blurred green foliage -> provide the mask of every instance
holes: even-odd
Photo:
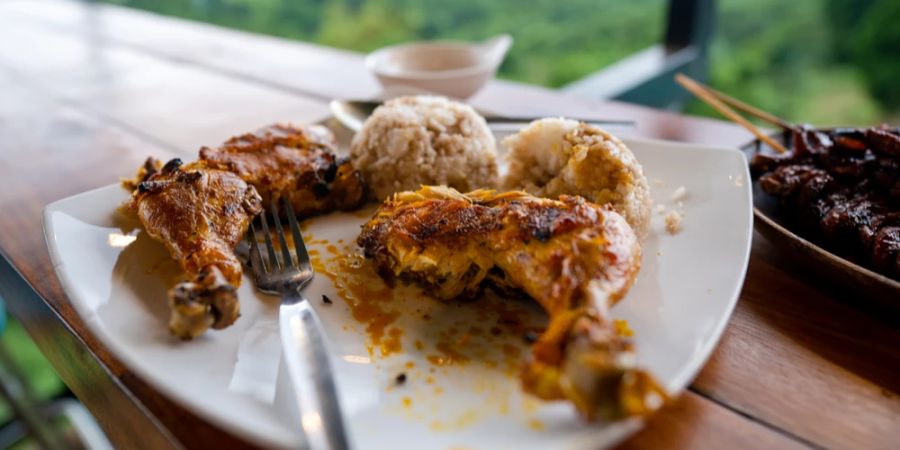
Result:
[[[5,348],[20,373],[27,379],[28,387],[40,401],[46,401],[62,393],[65,388],[63,382],[59,379],[51,365],[44,357],[22,326],[12,318],[8,318],[6,326],[2,331],[0,342]],[[12,412],[8,404],[0,400],[0,424],[4,423],[12,418]]]
[[[232,27],[366,52],[388,44],[421,39],[453,39],[480,40],[502,32],[513,34],[516,43],[500,70],[500,77],[553,87],[562,86],[661,40],[667,4],[666,0],[539,0],[528,2],[507,0],[105,0],[111,2]],[[900,93],[900,0],[720,0],[711,52],[711,85],[788,119],[819,124],[860,124],[897,120]],[[694,113],[716,115],[705,106],[693,102],[687,110]]]
[[[896,121],[900,102],[900,26],[900,2],[892,0],[721,0],[719,6],[715,35],[711,49],[711,85],[792,121],[829,125],[871,124],[881,121]],[[688,112],[717,115],[706,106],[695,103],[688,107]]]

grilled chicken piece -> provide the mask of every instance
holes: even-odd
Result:
[[[307,216],[337,210],[353,210],[365,202],[365,190],[361,175],[353,167],[347,158],[339,158],[334,151],[336,144],[333,134],[325,127],[317,125],[299,127],[276,124],[254,132],[231,138],[218,148],[203,147],[200,151],[200,159],[209,167],[233,172],[255,187],[267,205],[286,196],[299,216]]]
[[[287,196],[298,216],[308,216],[340,209],[354,209],[365,201],[365,190],[361,176],[346,159],[338,158],[334,151],[336,143],[330,130],[321,126],[294,127],[287,125],[273,125],[257,131],[230,139],[218,148],[201,147],[199,161],[182,166],[181,160],[172,160],[163,167],[151,157],[139,170],[134,180],[123,180],[123,186],[133,191],[130,207],[134,210],[150,235],[165,244],[174,258],[179,261],[191,280],[177,285],[170,293],[171,316],[169,325],[173,334],[186,339],[197,336],[210,327],[223,328],[233,323],[240,313],[236,290],[241,280],[241,264],[232,251],[246,232],[251,220],[261,211],[263,202],[276,202]]]
[[[210,327],[220,329],[231,325],[239,315],[239,303],[235,292],[241,281],[242,267],[233,250],[246,231],[250,222],[261,210],[261,199],[256,190],[233,173],[207,167],[203,161],[182,165],[181,159],[173,159],[161,168],[151,158],[141,169],[136,180],[130,183],[135,186],[129,206],[137,215],[149,235],[165,244],[173,258],[179,262],[189,279],[176,285],[169,293],[170,314],[169,327],[172,333],[184,339],[190,339],[201,334]]]
[[[615,419],[648,413],[663,404],[665,393],[648,374],[636,367],[632,344],[617,333],[608,311],[631,288],[640,266],[641,250],[636,236],[621,215],[577,197],[561,196],[559,201],[535,197],[520,191],[501,193],[481,189],[464,195],[447,187],[424,187],[418,191],[398,193],[384,203],[364,227],[358,241],[366,256],[373,259],[381,276],[391,282],[398,279],[419,284],[432,296],[445,300],[476,295],[484,285],[492,283],[503,289],[519,289],[538,302],[550,315],[550,325],[534,345],[521,375],[525,390],[544,399],[569,399],[587,419]]]

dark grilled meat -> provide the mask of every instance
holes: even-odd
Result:
[[[872,253],[872,259],[873,265],[876,269],[885,273],[900,273],[900,227],[895,220],[894,225],[888,225],[878,229],[873,240]]]
[[[794,131],[792,152],[784,155],[756,154],[751,165],[761,187],[766,193],[780,198],[784,212],[812,237],[823,241],[832,249],[891,277],[900,277],[900,243],[897,217],[900,205],[900,134],[882,127],[840,132],[832,135],[805,127]]]
[[[792,147],[795,154],[799,156],[812,155],[818,155],[827,154],[834,144],[830,136],[826,133],[815,129],[807,125],[801,125],[793,134],[793,143]]]
[[[865,140],[873,150],[887,155],[900,156],[900,137],[897,133],[885,128],[870,128],[865,130]]]

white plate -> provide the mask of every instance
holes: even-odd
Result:
[[[489,299],[488,314],[476,304],[448,305],[414,294],[399,303],[403,352],[385,357],[368,353],[369,338],[327,276],[319,275],[305,291],[322,318],[330,339],[341,399],[355,446],[368,449],[483,448],[488,449],[597,448],[612,445],[641,426],[636,420],[608,425],[583,423],[566,402],[545,403],[521,394],[515,372],[516,353],[503,356],[503,344],[524,348],[520,337],[504,334],[497,338],[487,332],[503,318],[498,305],[525,311],[525,320],[540,320],[540,315],[529,303]],[[166,291],[177,270],[162,246],[138,230],[130,230],[115,210],[127,197],[119,186],[110,186],[57,201],[44,209],[44,230],[55,269],[69,298],[91,331],[128,367],[166,395],[215,424],[261,446],[288,448],[303,445],[295,424],[280,412],[289,412],[277,334],[276,299],[255,293],[249,278],[241,285],[242,317],[229,329],[211,332],[191,342],[177,342],[166,331]],[[634,334],[640,360],[671,393],[680,392],[701,368],[717,342],[738,297],[746,271],[752,232],[751,196],[746,162],[738,150],[632,139],[626,141],[644,166],[656,204],[683,211],[683,230],[673,237],[663,231],[662,214],[654,210],[652,231],[644,246],[643,270],[626,299],[612,310],[615,317],[627,320]],[[338,213],[308,221],[306,237],[323,256],[329,253],[323,241],[353,243],[364,218],[359,214]],[[471,361],[466,365],[435,366],[427,357],[438,354],[434,347],[439,339],[460,339],[473,326]],[[680,209],[670,196],[679,185],[688,191]],[[408,381],[397,387],[394,378],[403,371]],[[323,293],[334,300],[330,306],[322,302]]]

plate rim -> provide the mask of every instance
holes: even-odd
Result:
[[[112,335],[107,332],[94,311],[87,309],[85,300],[73,286],[73,282],[63,269],[65,265],[61,260],[57,240],[53,233],[53,222],[52,213],[61,209],[59,205],[71,202],[80,198],[116,190],[124,190],[120,183],[112,183],[54,201],[45,207],[42,216],[42,227],[55,273],[67,297],[77,297],[78,301],[68,300],[70,304],[85,324],[87,331],[107,348],[112,356],[121,361],[126,368],[156,390],[170,401],[180,405],[202,419],[210,423],[222,432],[233,435],[248,443],[264,443],[267,447],[280,448],[291,448],[288,444],[264,434],[255,433],[249,427],[232,423],[209,412],[210,408],[204,406],[204,402],[180,395],[165,383],[157,382],[154,376],[143,369],[141,365],[135,362],[137,358],[122,350]],[[158,422],[155,417],[139,399],[135,403],[146,410],[153,421]],[[101,364],[107,372],[111,373],[106,364]],[[170,434],[169,430],[160,424],[165,433]],[[127,387],[129,397],[134,396]]]
[[[895,280],[879,273],[875,272],[868,268],[855,263],[825,249],[819,245],[795,233],[789,229],[781,225],[766,214],[754,205],[754,216],[763,221],[765,224],[786,237],[794,240],[823,257],[849,269],[875,279],[884,284],[900,291],[900,281]]]
[[[748,209],[745,238],[746,243],[743,250],[741,271],[733,291],[729,296],[729,304],[721,319],[711,334],[712,338],[708,340],[706,345],[700,352],[703,358],[696,358],[694,366],[684,370],[683,379],[676,379],[677,383],[672,383],[681,386],[674,392],[669,393],[674,396],[679,395],[685,391],[707,363],[713,352],[718,345],[731,318],[745,284],[749,261],[752,251],[755,220],[752,186],[752,181],[750,177],[749,166],[746,162],[744,154],[740,148],[735,147],[698,144],[650,138],[637,138],[625,137],[620,139],[628,145],[629,142],[637,142],[658,145],[671,145],[685,150],[716,151],[728,154],[737,159],[742,170],[742,175],[747,182],[742,185],[742,192],[748,200]]]

